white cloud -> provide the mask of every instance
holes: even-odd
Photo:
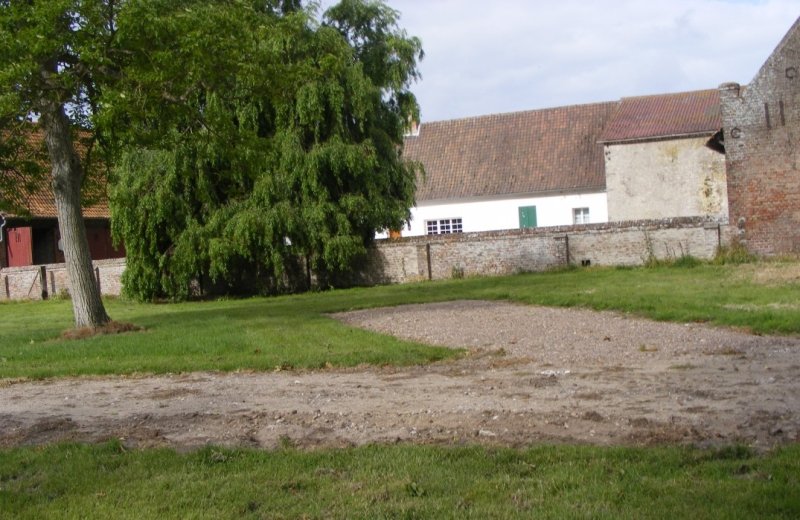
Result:
[[[717,87],[727,81],[749,82],[800,13],[800,0],[672,0],[666,3],[649,0],[477,0],[388,0],[389,5],[402,12],[401,26],[422,40],[426,55],[420,67],[424,78],[414,88],[422,108],[424,121],[589,102],[613,100],[628,96]]]

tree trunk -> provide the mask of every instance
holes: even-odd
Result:
[[[103,304],[94,274],[81,207],[81,188],[83,172],[80,160],[75,150],[70,123],[65,113],[63,104],[49,99],[41,103],[41,122],[52,166],[51,178],[66,266],[70,282],[70,291],[76,328],[86,327],[99,328],[110,321]]]

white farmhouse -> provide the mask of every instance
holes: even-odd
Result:
[[[425,174],[418,182],[415,207],[408,228],[401,233],[405,236],[462,232],[471,232],[603,222],[607,221],[603,148],[599,139],[606,122],[616,109],[618,103],[610,102],[486,116],[421,124],[418,135],[408,137],[405,142],[405,157],[423,163]]]
[[[698,216],[727,220],[727,200],[724,156],[713,151],[721,126],[718,91],[714,90],[629,98],[617,101],[484,116],[421,124],[418,132],[405,138],[405,158],[423,163],[425,174],[419,181],[411,220],[401,234],[407,236],[590,224],[618,221]]]

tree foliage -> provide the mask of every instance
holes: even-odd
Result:
[[[40,188],[50,172],[49,157],[42,140],[44,130],[40,119],[46,102],[53,102],[62,107],[71,124],[71,137],[80,156],[83,183],[92,202],[104,194],[97,192],[104,181],[104,163],[98,159],[97,139],[91,117],[97,110],[97,104],[103,84],[119,65],[116,61],[121,57],[114,49],[114,23],[119,3],[112,0],[64,0],[32,1],[0,0],[0,87],[0,128],[2,135],[0,142],[0,208],[20,214],[26,214],[25,195]]]
[[[188,297],[192,282],[212,280],[230,287],[245,284],[261,292],[278,290],[306,277],[308,268],[324,284],[331,283],[364,254],[377,229],[400,228],[409,217],[418,166],[402,159],[403,132],[419,109],[408,87],[418,77],[417,62],[422,56],[420,42],[397,27],[398,13],[379,1],[344,0],[326,12],[320,21],[297,1],[130,0],[120,12],[117,38],[130,55],[119,82],[103,94],[101,126],[113,132],[116,149],[115,187],[111,197],[114,235],[125,242],[128,260],[124,283],[128,294],[141,299]]]
[[[113,75],[118,63],[114,53],[115,19],[119,3],[111,0],[0,0],[0,167],[0,209],[24,215],[26,194],[43,189],[45,178],[52,187],[70,282],[76,326],[98,327],[108,321],[94,278],[81,211],[81,195],[96,177],[92,175],[92,158],[96,136],[90,119],[96,111],[104,80]]]

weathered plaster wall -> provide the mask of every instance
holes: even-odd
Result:
[[[745,88],[733,83],[720,86],[727,165],[730,222],[739,229],[739,237],[751,251],[766,255],[800,252],[800,20],[799,18],[751,83]]]
[[[726,220],[728,215],[726,175],[724,156],[704,146],[710,136],[643,142],[611,144],[605,146],[605,159],[609,221],[618,221],[696,216],[708,216]]]

